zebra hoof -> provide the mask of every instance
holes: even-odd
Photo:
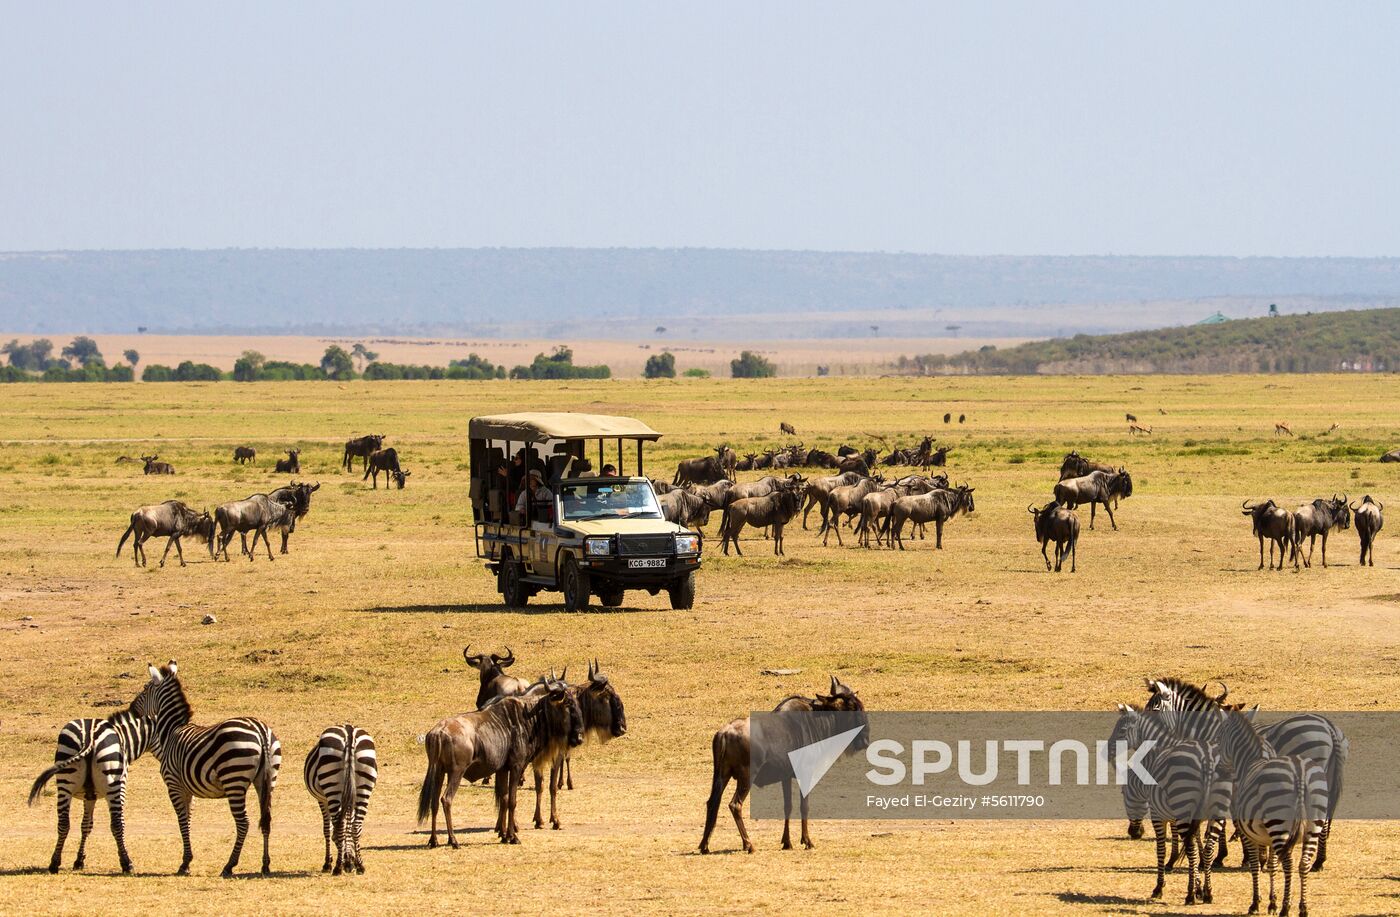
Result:
[[[332,871],[333,867],[332,863],[330,861],[326,861],[323,865],[321,871],[324,873]],[[338,873],[338,867],[337,870]]]
[[[133,870],[133,863],[128,859],[120,861],[120,867],[123,874],[130,874]]]
[[[221,873],[221,878],[230,879],[234,877],[233,871],[231,867],[226,867]]]
[[[260,871],[261,875],[266,876],[271,876],[272,872],[270,868],[270,864],[264,864]]]
[[[57,874],[60,869],[60,863],[55,860],[50,863],[48,867],[48,871],[52,874]]]
[[[75,860],[72,868],[75,870],[82,870],[85,865],[85,860],[81,857]]]
[[[333,876],[340,876],[342,873],[342,869],[340,866],[336,866],[332,871]]]
[[[552,822],[552,830],[561,830],[562,825],[557,821]]]

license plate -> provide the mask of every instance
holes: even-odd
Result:
[[[666,558],[644,558],[642,559],[629,559],[628,564],[629,568],[665,568],[667,564]]]

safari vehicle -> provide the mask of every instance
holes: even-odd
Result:
[[[702,548],[701,536],[665,519],[650,481],[643,474],[643,446],[661,436],[641,421],[624,417],[570,413],[521,413],[473,418],[469,423],[471,491],[476,555],[485,560],[506,605],[520,607],[542,590],[560,590],[567,610],[584,610],[593,595],[606,608],[621,605],[626,590],[667,591],[673,609],[692,608]],[[635,443],[635,476],[623,475],[628,443]],[[619,474],[607,477],[601,473],[609,462]],[[533,488],[527,478],[539,476]]]

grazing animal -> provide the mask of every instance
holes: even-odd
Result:
[[[1091,517],[1090,530],[1094,528],[1096,506],[1102,503],[1113,527],[1116,531],[1116,524],[1110,503],[1115,496],[1128,497],[1132,494],[1131,476],[1125,469],[1119,468],[1116,472],[1094,471],[1080,477],[1062,480],[1054,486],[1054,495],[1057,502],[1069,509],[1077,508],[1081,504],[1088,503],[1091,507]]]
[[[822,506],[822,525],[820,531],[823,536],[822,543],[824,547],[828,542],[829,536],[834,530],[838,538],[838,545],[843,545],[840,529],[843,522],[848,521],[861,511],[862,502],[866,496],[879,490],[883,484],[883,479],[878,477],[861,477],[854,483],[833,488],[826,497]]]
[[[726,447],[720,447],[715,455],[681,461],[671,483],[677,487],[686,484],[695,484],[708,485],[728,478],[726,470],[721,460],[721,453]]]
[[[1273,561],[1274,550],[1276,546],[1279,553],[1279,571],[1283,569],[1286,547],[1290,550],[1295,569],[1299,568],[1299,548],[1295,534],[1296,524],[1294,514],[1279,507],[1270,499],[1261,504],[1252,504],[1248,499],[1242,502],[1242,515],[1252,517],[1253,534],[1258,538],[1260,554],[1259,569],[1264,569],[1264,541],[1269,539],[1269,570],[1274,569]]]
[[[364,468],[368,467],[369,457],[375,452],[381,449],[385,436],[381,434],[372,434],[350,439],[345,444],[342,462],[343,469],[348,472],[352,470],[353,459],[357,457],[362,459]]]
[[[151,456],[142,456],[141,459],[144,464],[143,471],[144,475],[171,475],[175,474],[173,466],[166,462],[157,461],[158,457],[156,454]]]
[[[858,543],[869,549],[872,531],[877,544],[885,542],[885,533],[882,524],[896,500],[902,497],[926,493],[938,486],[946,486],[946,477],[933,480],[912,475],[892,483],[883,485],[880,489],[866,495],[861,502],[861,519],[856,528]]]
[[[835,489],[854,484],[863,478],[859,472],[846,472],[839,474],[815,478],[809,482],[805,492],[802,523],[803,530],[807,528],[807,516],[814,507],[818,507],[821,514],[825,520],[827,499]]]
[[[1360,505],[1352,505],[1355,521],[1355,526],[1361,543],[1360,565],[1374,566],[1374,539],[1383,526],[1383,504],[1372,500],[1371,495],[1365,495]]]
[[[254,718],[233,718],[208,727],[192,723],[192,710],[179,679],[174,659],[163,667],[148,666],[150,679],[131,708],[138,716],[153,719],[153,752],[160,763],[160,770],[178,820],[183,843],[183,858],[177,874],[187,875],[193,855],[190,840],[190,806],[193,798],[227,799],[236,827],[235,843],[221,875],[231,877],[238,862],[249,827],[245,800],[250,789],[256,790],[260,805],[259,828],[263,837],[262,875],[270,874],[270,836],[273,794],[281,761],[281,744],[268,725]]]
[[[589,663],[587,682],[579,685],[569,686],[568,690],[578,702],[582,718],[581,728],[584,742],[593,737],[603,744],[623,735],[627,732],[625,708],[619,694],[606,675],[602,673],[596,659]],[[558,830],[561,826],[557,808],[557,793],[567,773],[568,788],[573,790],[570,763],[574,748],[566,746],[551,759],[540,757],[533,762],[536,802],[534,825],[537,829],[544,827],[541,811],[543,781],[547,765],[550,793],[550,821],[553,829]],[[543,679],[530,687],[532,691],[543,690],[547,682]]]
[[[1302,506],[1294,514],[1294,537],[1298,546],[1297,551],[1301,555],[1301,544],[1305,538],[1309,540],[1309,549],[1306,556],[1302,557],[1304,566],[1310,567],[1314,547],[1320,535],[1322,542],[1322,567],[1327,568],[1326,551],[1328,536],[1333,527],[1343,530],[1350,529],[1351,515],[1346,494],[1339,498],[1334,494],[1330,501],[1320,498]]]
[[[1380,457],[1379,461],[1383,463],[1393,463],[1400,462],[1400,448],[1386,453]]]
[[[378,477],[381,472],[386,476],[386,489],[390,488],[390,483],[396,484],[398,489],[403,489],[410,472],[401,470],[397,453],[395,448],[391,447],[386,449],[375,451],[369,458],[362,480],[373,477],[373,488],[377,489]]]
[[[956,515],[975,512],[974,488],[964,484],[952,489],[935,489],[923,494],[897,498],[890,509],[885,522],[885,528],[893,544],[904,550],[902,534],[906,520],[917,524],[936,523],[936,549],[941,550],[941,541],[944,524]]]
[[[709,842],[716,824],[720,802],[730,779],[737,785],[728,807],[737,825],[745,852],[755,852],[743,819],[743,805],[752,785],[764,786],[781,781],[783,785],[785,822],[781,848],[792,849],[789,824],[791,813],[792,782],[795,776],[787,751],[829,738],[839,730],[844,731],[851,720],[864,727],[847,748],[845,754],[861,751],[869,744],[868,725],[863,704],[855,692],[832,675],[828,694],[808,698],[794,695],[784,699],[774,709],[774,713],[791,713],[795,716],[780,718],[765,729],[765,741],[755,746],[751,741],[749,717],[742,717],[734,720],[716,732],[712,742],[713,770],[711,793],[707,801],[705,827],[699,847],[701,854],[709,854]],[[813,848],[808,827],[809,798],[803,793],[800,804],[801,828],[800,841],[805,848]],[[849,717],[816,717],[799,715],[811,711],[835,711],[853,715]]]
[[[951,412],[943,414],[943,422],[948,425],[951,421]]]
[[[209,547],[211,559],[214,555],[214,521],[208,512],[198,513],[179,500],[171,500],[160,504],[143,506],[131,514],[129,525],[119,541],[115,555],[119,557],[127,537],[134,534],[133,545],[134,563],[139,566],[146,566],[145,542],[152,537],[169,536],[159,566],[163,567],[171,545],[175,546],[180,565],[185,566],[180,540],[182,536],[192,534],[204,541]]]
[[[724,554],[728,554],[729,545],[733,544],[736,554],[742,556],[738,537],[745,525],[757,527],[771,526],[773,536],[775,556],[783,556],[783,528],[798,512],[802,502],[805,485],[800,477],[793,476],[796,480],[789,480],[781,483],[770,493],[764,496],[745,497],[732,500],[724,509],[721,521],[721,546]]]
[[[281,534],[280,554],[288,554],[289,535],[295,531],[296,522],[308,514],[312,495],[322,485],[290,482],[288,486],[274,490],[268,496],[274,501],[289,505],[292,511],[284,523],[278,526]]]
[[[249,531],[254,534],[251,548],[245,545],[242,551],[252,562],[258,538],[263,538],[269,561],[274,560],[267,537],[267,528],[274,526],[286,526],[290,528],[295,518],[295,510],[286,503],[273,499],[267,494],[254,494],[247,498],[222,504],[215,509],[214,517],[219,529],[218,544],[214,552],[216,557],[221,553],[227,562],[229,558],[227,548],[234,534],[239,534],[241,540]]]
[[[1300,916],[1307,914],[1306,887],[1330,804],[1326,774],[1317,763],[1300,755],[1280,755],[1254,728],[1249,715],[1241,712],[1221,710],[1219,740],[1220,756],[1235,774],[1231,809],[1234,822],[1243,844],[1254,890],[1249,913],[1256,913],[1260,905],[1259,874],[1262,853],[1270,868],[1270,912],[1275,911],[1274,876],[1277,863],[1283,865],[1284,887],[1280,915],[1288,915],[1291,903],[1294,853],[1298,854],[1297,874]]]
[[[1154,432],[1151,426],[1135,424],[1129,424],[1128,431],[1130,435],[1150,435]]]
[[[690,528],[700,529],[708,524],[710,514],[714,508],[706,497],[686,489],[675,489],[658,497],[658,502],[665,520]]]
[[[1136,423],[1138,420],[1137,416],[1131,413],[1126,413],[1125,416],[1127,422],[1132,423]]]
[[[55,779],[57,802],[57,840],[49,866],[50,873],[58,873],[66,837],[69,832],[71,799],[80,795],[84,803],[79,847],[72,868],[83,869],[86,844],[93,825],[94,805],[99,792],[106,798],[112,833],[116,843],[122,872],[130,874],[133,865],[124,841],[124,808],[129,768],[151,744],[153,721],[126,709],[104,719],[86,718],[72,720],[60,730],[53,765],[41,773],[32,785],[28,800],[30,806],[35,805],[49,779]]]
[[[958,420],[959,423],[961,424],[965,423],[966,418],[966,414],[960,414]]]
[[[476,709],[481,709],[496,698],[523,694],[530,686],[529,681],[506,674],[504,670],[516,662],[512,649],[507,645],[507,654],[503,657],[496,654],[469,654],[470,644],[463,649],[463,658],[470,667],[477,670],[479,674],[479,689],[476,701]]]
[[[753,453],[747,453],[744,458],[736,463],[736,470],[749,471],[753,470],[755,466],[754,464],[757,458],[757,454]]]
[[[1274,427],[1274,434],[1277,436],[1285,434],[1290,437],[1294,435],[1287,423],[1281,422],[1277,422]]]
[[[839,467],[839,461],[837,457],[829,452],[819,449],[812,449],[807,452],[803,465],[807,467],[813,467],[833,469]]]
[[[256,451],[253,447],[243,446],[235,447],[233,454],[233,462],[243,464],[253,462],[256,456]]]
[[[1051,571],[1051,563],[1047,551],[1048,543],[1054,541],[1056,548],[1053,572],[1061,572],[1063,556],[1069,555],[1071,559],[1071,573],[1076,572],[1077,554],[1077,543],[1080,529],[1079,520],[1076,514],[1052,500],[1042,507],[1028,506],[1028,512],[1033,515],[1035,536],[1041,547],[1047,571]]]
[[[1118,467],[1110,464],[1091,461],[1080,456],[1078,452],[1071,450],[1063,459],[1059,475],[1059,480],[1063,480],[1085,476],[1095,471],[1116,472]]]
[[[928,460],[924,467],[946,467],[946,455],[954,447],[948,446],[939,446],[928,458]]]
[[[437,815],[441,805],[449,846],[458,847],[452,819],[452,804],[462,778],[473,781],[495,775],[496,829],[502,843],[519,844],[515,818],[516,797],[526,768],[542,756],[552,756],[562,747],[575,747],[583,742],[582,715],[578,701],[563,682],[550,680],[538,695],[504,697],[481,709],[443,719],[426,734],[424,743],[428,764],[419,799],[418,822],[432,818],[428,847],[437,847]]]
[[[870,476],[870,464],[865,459],[863,455],[848,455],[838,460],[837,470],[842,473],[855,472],[863,476]]]
[[[299,457],[300,449],[287,450],[287,459],[283,460],[278,460],[275,465],[275,473],[281,473],[300,474]]]
[[[794,426],[786,422],[780,422],[780,433],[791,436],[796,436],[797,432]]]
[[[303,772],[306,787],[319,806],[322,815],[325,856],[322,872],[332,871],[332,841],[336,851],[333,874],[364,871],[361,853],[362,827],[377,779],[377,756],[373,737],[363,729],[350,724],[328,728],[322,733],[305,760]]]
[[[735,480],[735,473],[737,465],[737,456],[733,449],[726,444],[721,446],[716,449],[718,459],[721,467],[724,473],[725,478],[731,481]]]

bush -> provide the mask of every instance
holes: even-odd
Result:
[[[170,367],[159,364],[148,364],[142,373],[142,380],[145,382],[166,382],[173,381],[173,372]]]
[[[611,374],[610,368],[606,365],[586,366],[575,366],[572,361],[573,354],[571,348],[561,345],[556,347],[552,355],[538,354],[530,366],[518,365],[511,370],[509,376],[513,379],[599,379],[610,378]]]
[[[174,380],[182,382],[197,381],[220,381],[223,377],[222,371],[208,364],[197,364],[190,360],[186,360],[179,364],[174,371]]]
[[[675,357],[671,352],[665,351],[661,353],[649,356],[644,367],[644,377],[649,379],[662,378],[675,378],[676,372]]]
[[[706,369],[696,367],[692,367],[684,371],[682,375],[689,378],[711,378],[711,372]]]
[[[746,350],[741,353],[740,357],[731,361],[731,373],[733,378],[764,378],[776,376],[776,370],[772,363],[763,357],[750,351]]]
[[[285,361],[269,361],[264,363],[258,375],[259,380],[280,381],[292,381],[325,380],[326,376],[319,366],[311,364],[298,364]]]

